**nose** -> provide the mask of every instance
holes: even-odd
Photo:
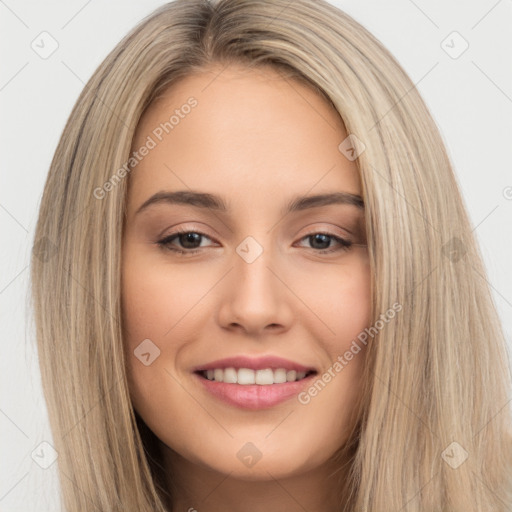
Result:
[[[293,301],[294,297],[283,271],[269,250],[264,250],[252,261],[243,257],[243,252],[235,253],[233,259],[233,267],[224,281],[221,296],[221,303],[218,313],[218,322],[225,329],[234,331],[238,330],[253,336],[261,336],[271,332],[276,333],[289,329],[294,317]]]

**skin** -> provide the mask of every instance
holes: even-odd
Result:
[[[322,245],[306,235],[326,232],[364,245],[365,241],[364,212],[353,205],[335,204],[283,215],[279,212],[293,196],[341,191],[362,195],[356,163],[347,159],[337,147],[348,136],[339,115],[314,91],[267,68],[248,69],[232,65],[221,71],[214,67],[183,79],[147,110],[139,123],[133,147],[138,149],[157,126],[194,95],[198,103],[131,172],[123,240],[122,305],[131,394],[134,407],[161,442],[173,495],[173,510],[290,511],[337,511],[337,482],[331,474],[337,467],[331,459],[345,441],[360,392],[365,347],[305,406],[294,397],[267,410],[245,410],[224,403],[203,390],[192,368],[216,359],[238,355],[276,355],[326,372],[370,321],[370,267],[366,245],[320,255],[321,249],[340,247],[334,238]],[[155,192],[191,189],[223,196],[230,207],[227,214],[185,205],[157,203],[136,214],[137,209]],[[200,247],[200,252],[184,257],[156,243],[179,228],[207,234],[194,245],[174,238],[173,248]],[[144,339],[150,339],[160,350],[160,355],[147,367],[133,353]],[[264,251],[250,264],[235,251],[247,236],[252,236]],[[263,456],[252,468],[242,464],[236,453],[250,441]]]

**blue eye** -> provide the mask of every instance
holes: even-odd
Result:
[[[183,229],[171,234],[156,243],[165,250],[169,250],[180,255],[191,255],[201,251],[201,239],[204,238],[211,240],[207,235],[198,231],[192,231]],[[330,253],[340,251],[348,251],[354,244],[350,241],[326,232],[313,232],[301,238],[301,241],[306,239],[313,244],[320,244],[321,247],[312,247],[317,253],[322,254]],[[336,242],[337,246],[325,248],[326,245],[330,246],[333,240]],[[177,247],[172,242],[178,241],[182,248]]]

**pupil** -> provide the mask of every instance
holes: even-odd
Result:
[[[196,247],[193,242],[197,242],[200,236],[202,236],[197,233],[188,233],[180,235],[180,241],[185,248],[196,248]],[[188,246],[189,242],[193,245],[192,246]]]
[[[315,247],[317,248],[324,249],[329,247],[330,237],[330,235],[320,234],[316,234],[311,237],[315,243],[318,239],[322,245],[322,240],[324,245],[323,247]],[[312,244],[314,248],[314,243]]]

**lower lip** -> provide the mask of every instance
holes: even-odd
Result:
[[[289,382],[269,385],[244,385],[212,381],[205,378],[200,375],[195,374],[207,391],[224,402],[237,407],[246,409],[257,410],[270,408],[295,396],[307,385],[316,374],[312,374],[298,381]]]

